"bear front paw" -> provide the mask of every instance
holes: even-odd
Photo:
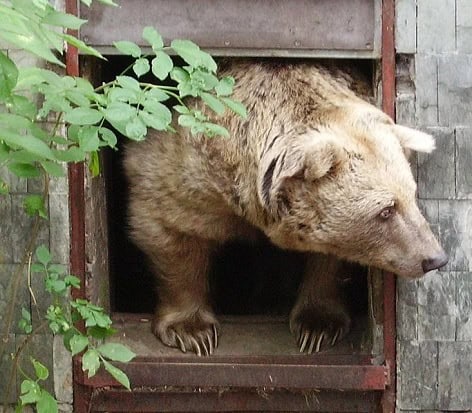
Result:
[[[296,306],[292,312],[290,318],[290,327],[291,331],[295,336],[301,353],[305,352],[309,354],[325,349],[329,346],[333,346],[347,335],[350,329],[351,323],[351,318],[343,305],[337,302],[319,300],[315,303],[303,306]]]
[[[152,331],[167,346],[178,348],[183,352],[192,351],[199,356],[206,355],[211,355],[218,345],[218,323],[215,317],[210,311],[200,309],[191,312],[187,311],[158,311],[153,320]]]

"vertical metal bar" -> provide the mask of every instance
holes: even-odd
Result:
[[[396,281],[394,275],[390,273],[384,274],[384,292],[383,296],[384,306],[384,354],[386,363],[389,368],[390,380],[390,384],[384,392],[382,399],[382,409],[383,413],[392,413],[395,411],[396,391]],[[395,11],[395,0],[382,0],[382,100],[383,110],[393,119],[395,119],[395,97],[396,93],[395,78],[395,42],[394,33]]]
[[[81,286],[80,290],[73,289],[72,294],[73,299],[85,297],[85,211],[84,184],[84,163],[71,163],[68,167],[69,191],[70,233],[70,267],[71,273],[79,277]],[[73,374],[74,412],[79,413],[87,413],[89,409],[89,396],[90,390],[78,384],[76,378],[76,374],[77,368],[73,368]],[[77,48],[68,44],[66,52],[66,71],[69,76],[79,76],[79,57]],[[78,16],[78,7],[77,0],[66,0],[66,12]],[[68,30],[69,34],[77,36],[78,32],[75,30]]]

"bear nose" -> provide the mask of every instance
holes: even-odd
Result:
[[[440,254],[435,257],[423,260],[422,263],[422,268],[425,273],[442,267],[447,264],[448,261],[448,257],[444,251],[443,250]]]

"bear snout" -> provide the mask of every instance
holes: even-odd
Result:
[[[441,252],[437,255],[433,257],[426,259],[425,258],[422,262],[422,268],[424,272],[424,273],[441,268],[442,267],[447,264],[448,260],[448,257],[444,251],[439,251]]]

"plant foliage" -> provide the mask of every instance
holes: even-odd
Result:
[[[43,176],[45,184],[43,195],[28,195],[24,201],[25,213],[39,221],[49,218],[45,200],[49,178],[64,176],[66,163],[87,161],[92,174],[99,174],[98,152],[105,147],[116,148],[118,134],[135,141],[144,140],[150,128],[162,131],[175,131],[171,125],[174,111],[179,125],[190,130],[192,134],[228,137],[229,133],[225,128],[213,122],[207,111],[187,106],[185,97],[201,99],[207,107],[218,115],[230,110],[241,116],[246,116],[246,108],[240,103],[230,98],[235,81],[232,77],[218,78],[216,64],[212,57],[189,40],[175,40],[165,46],[162,36],[152,27],[144,27],[142,37],[151,52],[144,52],[140,46],[130,41],[119,41],[114,44],[119,53],[132,57],[133,62],[122,74],[106,84],[95,87],[85,78],[69,76],[59,73],[65,66],[62,58],[65,44],[77,48],[83,53],[103,58],[100,53],[67,31],[79,29],[86,21],[75,16],[59,11],[46,0],[0,0],[0,39],[9,44],[55,66],[55,70],[35,65],[19,67],[5,51],[0,50],[0,166],[19,178],[34,178]],[[111,362],[129,362],[136,355],[122,344],[103,342],[115,332],[110,318],[103,309],[84,299],[70,299],[70,290],[80,288],[80,280],[67,272],[65,267],[54,264],[54,259],[46,246],[39,246],[26,266],[38,233],[33,231],[23,262],[28,273],[44,279],[44,288],[49,294],[52,302],[44,315],[44,323],[38,328],[47,327],[55,334],[62,336],[65,347],[74,355],[82,353],[82,368],[90,378],[102,368],[129,390],[130,383],[126,374]],[[58,412],[57,400],[41,385],[49,376],[49,371],[40,361],[30,358],[34,374],[30,376],[20,369],[24,378],[16,411],[20,413],[25,405],[34,405],[39,413]],[[19,326],[28,337],[35,333],[30,310],[22,308]],[[8,183],[0,178],[0,196],[9,193]],[[173,52],[186,63],[182,66],[176,66],[171,56]],[[142,81],[143,75],[154,77],[154,82]],[[104,4],[117,6],[112,0],[99,0]],[[15,308],[15,293],[9,307]],[[81,0],[90,7],[92,0]],[[12,324],[7,322],[6,337]],[[77,327],[79,322],[84,325],[84,330]],[[21,354],[21,350],[15,357],[15,363]],[[169,101],[177,102],[170,108]]]

